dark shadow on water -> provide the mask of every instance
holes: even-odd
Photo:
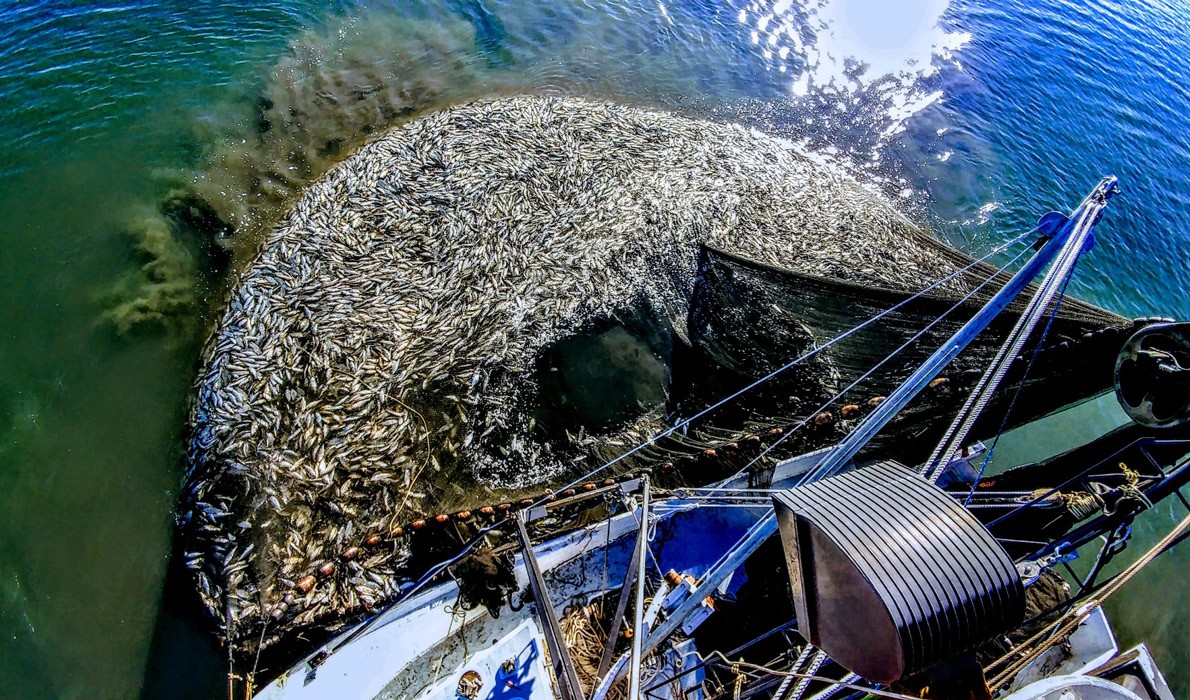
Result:
[[[672,341],[668,328],[656,319],[603,323],[557,342],[544,350],[538,358],[535,377],[538,387],[538,405],[533,414],[539,429],[556,436],[564,429],[574,432],[584,429],[591,434],[607,431],[665,403],[670,383],[668,364]]]
[[[175,538],[140,694],[141,700],[227,700],[229,661],[227,651],[217,643],[215,628],[199,598],[194,579],[184,566],[184,557]],[[234,661],[234,698],[250,697],[245,688],[247,675],[254,670],[254,692],[258,692],[300,659],[305,658],[332,636],[324,630],[313,628],[295,635],[288,635],[284,641],[267,648],[259,657],[237,651]],[[447,554],[443,551],[434,551],[436,562]],[[349,626],[363,618],[344,619]]]
[[[217,647],[191,578],[182,564],[182,556],[171,557],[144,678],[141,697],[146,700],[212,700],[227,696],[227,660]]]

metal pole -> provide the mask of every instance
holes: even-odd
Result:
[[[607,673],[612,663],[617,638],[620,632],[628,602],[632,595],[634,582],[638,572],[637,566],[638,554],[641,550],[642,544],[638,536],[628,564],[618,601],[617,608],[610,625],[608,636],[598,669],[595,675],[596,679],[601,678]]]
[[[1101,180],[1075,213],[1053,236],[968,322],[946,341],[848,436],[827,454],[817,467],[805,476],[800,483],[806,483],[828,476],[848,461],[907,403],[915,396],[1001,312],[1022,292],[1035,277],[1071,243],[1071,235],[1077,227],[1074,219],[1083,217],[1083,207],[1092,209],[1087,220],[1092,227],[1099,219],[1107,199],[1116,192],[1117,178],[1110,176]],[[706,572],[695,589],[649,636],[642,646],[642,653],[649,653],[677,629],[703,598],[720,585],[778,529],[775,512],[769,511],[752,526],[739,542]],[[616,680],[616,670],[601,681],[593,695],[594,700],[601,700]]]
[[[645,561],[647,549],[648,516],[650,485],[647,476],[643,482],[638,537],[636,549],[637,560],[636,565],[636,592],[629,680],[628,700],[640,700],[640,672],[644,631],[642,621],[644,611],[645,589]]]
[[[560,625],[526,529],[523,510],[517,514],[515,520],[526,570],[535,601],[539,620],[542,626],[548,652],[551,658],[551,666],[556,679],[562,700],[582,700],[584,696],[574,665],[564,641]]]
[[[898,412],[912,399],[1019,295],[1049,262],[1076,245],[1080,248],[1085,244],[1085,236],[1073,236],[1074,230],[1082,228],[1074,221],[1086,222],[1086,229],[1079,232],[1089,234],[1090,229],[1098,220],[1109,196],[1114,193],[1117,183],[1116,177],[1107,177],[1100,182],[1075,213],[1033,257],[965,324],[955,333],[900,385],[811,471],[798,483],[808,483],[833,474],[854,456]]]
[[[942,475],[943,469],[954,457],[985,406],[989,401],[1027,340],[1071,272],[1090,235],[1096,211],[1087,206],[1075,224],[1070,240],[1045,277],[1042,283],[964,404],[926,463],[922,473],[931,481]],[[1074,221],[1073,215],[1068,221]]]

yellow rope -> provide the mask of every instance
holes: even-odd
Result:
[[[1128,467],[1124,462],[1120,462],[1119,467],[1125,476],[1126,482],[1121,489],[1124,498],[1129,498],[1142,504],[1146,507],[1152,507],[1152,503],[1138,487],[1140,476],[1138,472]]]
[[[987,666],[984,671],[990,676],[992,669],[1012,661],[1005,669],[990,679],[989,686],[993,692],[998,690],[1038,657],[1079,626],[1090,615],[1091,611],[1116,592],[1165,549],[1166,546],[1190,528],[1190,516],[1187,516],[1159,542],[1094,595],[1089,597],[1086,603],[1076,610],[1070,611],[1050,624],[1020,644],[1012,651]]]
[[[572,612],[564,616],[561,622],[563,641],[570,653],[581,683],[588,688],[592,687],[596,681],[595,674],[605,646],[609,642],[605,630],[603,597],[589,605],[579,606]]]
[[[739,700],[743,685],[745,681],[745,676],[740,671],[739,664],[743,662],[741,658],[741,662],[732,665],[731,670],[734,675],[733,700]]]

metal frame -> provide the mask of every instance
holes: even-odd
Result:
[[[678,674],[643,689],[642,693],[655,700],[662,699],[656,691],[673,682],[699,670],[710,673],[713,677],[713,682],[721,686],[725,685],[720,676],[724,670],[724,665],[719,659],[711,657],[698,664],[685,668]],[[796,620],[791,620],[753,639],[726,653],[729,658],[743,653],[757,644],[778,635],[784,639],[788,648],[795,648],[800,637],[797,633]],[[768,685],[759,688],[751,684],[747,692],[741,693],[740,698],[746,698],[768,689]],[[779,657],[768,663],[772,664],[780,663],[783,659]],[[757,673],[753,674],[759,677],[763,674]]]
[[[645,602],[645,562],[648,544],[648,514],[650,491],[648,478],[643,481],[638,532],[635,551],[637,557],[634,567],[637,571],[636,580],[635,603],[630,662],[628,700],[640,700],[640,673],[642,658],[642,644],[645,631],[643,621]],[[608,645],[614,645],[614,638],[609,638]]]
[[[855,454],[964,349],[1018,296],[1022,293],[1047,264],[1060,257],[1064,259],[1081,253],[1110,196],[1117,190],[1116,177],[1106,177],[1098,183],[1092,192],[1033,257],[973,316],[932,354],[803,479],[803,484],[831,475],[853,458]]]
[[[551,662],[551,669],[555,676],[562,700],[585,700],[573,661],[565,644],[556,611],[549,597],[547,588],[533,549],[525,524],[524,512],[516,514],[515,523],[530,584],[535,599],[537,616],[542,625],[544,635]]]
[[[870,439],[931,381],[995,319],[1030,283],[1049,263],[1060,257],[1076,256],[1085,249],[1092,228],[1098,221],[1109,197],[1117,191],[1117,178],[1110,176],[1101,180],[1069,218],[1059,214],[1046,216],[1051,222],[1061,216],[1062,220],[1052,235],[1024,265],[988,302],[929,357],[842,441],[826,454],[817,467],[804,476],[800,483],[807,483],[830,475],[849,462]],[[712,592],[718,587],[778,529],[775,514],[771,510],[755,523],[734,547],[729,550],[708,570],[688,597],[642,642],[641,653],[646,655],[677,630],[686,617]],[[624,665],[616,665],[601,679],[592,695],[592,700],[601,700],[625,671]]]
[[[1116,575],[1099,582],[1098,577],[1114,556],[1124,549],[1131,533],[1131,522],[1143,510],[1126,513],[1104,514],[1094,518],[1064,537],[1017,561],[1049,562],[1048,569],[1060,563],[1067,574],[1074,589],[1069,600],[1053,608],[1045,610],[1025,621],[1025,625],[1060,610],[1068,609],[1111,583]],[[1128,453],[1139,453],[1157,474],[1149,477],[1143,492],[1154,504],[1175,495],[1189,514],[1190,502],[1179,490],[1190,481],[1190,456],[1183,456],[1167,473],[1150,454],[1149,449],[1156,446],[1183,446],[1190,450],[1190,439],[1168,439],[1140,438],[1077,474],[1056,487],[992,521],[988,526],[1003,522],[1056,492],[1087,477],[1096,470]],[[1105,540],[1095,555],[1095,562],[1088,573],[1080,575],[1070,566],[1066,553],[1071,553],[1101,537]],[[1169,544],[1167,551],[1182,541],[1183,537]]]

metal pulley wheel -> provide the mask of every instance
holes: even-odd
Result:
[[[1167,428],[1190,422],[1190,323],[1158,323],[1144,328],[1134,334],[1125,344],[1118,355],[1115,371],[1115,387],[1117,399],[1126,413],[1134,422],[1148,427]]]
[[[948,494],[901,464],[885,461],[773,494],[800,634],[841,666],[869,680],[889,683],[934,666],[1019,626],[1025,615],[1024,591],[1020,575],[1004,549],[974,517]]]

